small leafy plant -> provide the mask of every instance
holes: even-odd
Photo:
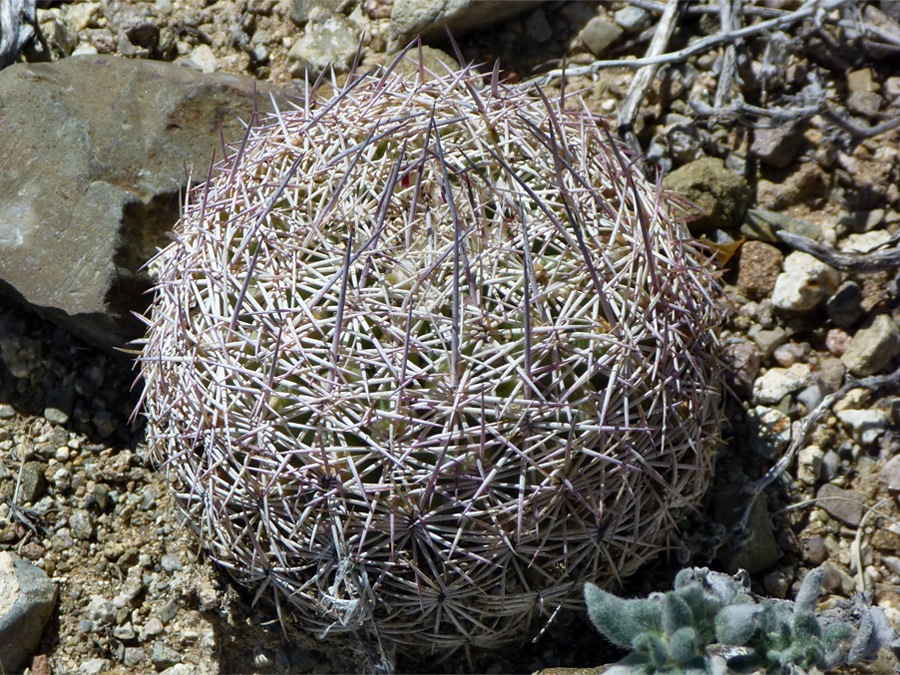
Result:
[[[831,610],[817,613],[816,604],[826,570],[820,567],[807,574],[794,601],[758,599],[750,592],[746,573],[730,576],[700,568],[682,569],[676,577],[673,591],[652,594],[648,598],[622,599],[590,583],[585,584],[584,591],[589,617],[597,629],[612,643],[632,652],[606,673],[613,675],[652,673],[723,675],[730,672],[800,673],[814,667],[827,672],[841,663],[851,664],[875,659],[882,645],[898,650],[898,636],[882,609],[871,607],[866,598],[858,597]],[[854,635],[854,625],[859,625],[848,649],[845,643]]]

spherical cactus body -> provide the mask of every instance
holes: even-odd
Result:
[[[677,523],[701,498],[709,479],[720,419],[717,329],[722,314],[714,274],[680,222],[685,206],[644,179],[599,119],[578,98],[507,85],[469,69],[427,76],[421,69],[355,75],[325,96],[310,91],[294,107],[248,126],[247,134],[191,193],[171,244],[153,260],[157,282],[141,359],[149,442],[172,479],[181,508],[213,558],[244,585],[274,591],[281,607],[327,643],[362,639],[390,651],[443,653],[461,647],[489,647],[534,634],[558,607],[579,603],[582,580],[609,582],[626,576],[663,546]]]

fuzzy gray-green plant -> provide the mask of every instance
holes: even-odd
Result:
[[[676,578],[673,591],[655,594],[645,599],[622,599],[590,583],[585,584],[584,594],[590,619],[601,634],[616,646],[632,651],[609,673],[652,674],[718,675],[728,672],[800,673],[814,667],[827,672],[842,663],[852,664],[876,658],[882,645],[897,649],[898,637],[883,611],[858,598],[852,605],[828,612],[817,612],[816,605],[825,572],[824,567],[810,571],[805,577],[795,600],[758,599],[750,593],[745,574],[731,577],[704,569],[695,568],[680,571]],[[849,648],[845,642],[854,635],[854,619],[860,625]]]
[[[621,579],[662,548],[679,520],[701,499],[710,478],[721,418],[717,331],[723,312],[712,266],[684,228],[685,204],[645,179],[600,119],[575,96],[515,88],[471,68],[428,75],[419,61],[408,75],[393,67],[307,91],[295,107],[248,126],[245,139],[211,170],[210,180],[192,191],[171,243],[152,263],[158,278],[142,358],[149,443],[173,480],[179,503],[209,553],[239,581],[274,598],[308,632],[338,646],[352,639],[417,655],[461,648],[488,648],[535,633],[560,605],[575,606],[583,579]]]

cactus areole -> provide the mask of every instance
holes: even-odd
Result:
[[[356,77],[320,96],[312,86],[293,108],[249,124],[245,138],[211,169],[209,180],[191,190],[172,243],[153,260],[157,283],[141,360],[149,442],[173,481],[180,506],[212,556],[241,583],[269,594],[324,644],[377,644],[380,652],[439,653],[461,647],[489,647],[535,634],[558,607],[580,603],[582,580],[609,582],[625,576],[662,548],[679,520],[703,496],[721,424],[717,329],[722,313],[713,271],[682,225],[685,205],[644,179],[604,125],[577,97],[510,86],[468,68],[440,74],[386,70]]]

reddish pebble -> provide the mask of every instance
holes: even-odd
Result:
[[[851,340],[851,336],[843,330],[838,328],[830,328],[827,333],[825,344],[829,352],[835,356],[840,357],[847,351]]]
[[[777,248],[767,243],[751,240],[743,244],[739,252],[737,263],[737,277],[736,284],[739,291],[750,300],[759,300],[770,296],[774,288],[776,280],[782,270],[784,256]]]
[[[151,637],[158,635],[163,632],[164,626],[159,618],[153,617],[145,623],[143,632],[146,636]]]
[[[22,546],[19,552],[25,558],[31,561],[39,560],[45,554],[45,548],[36,542],[32,541]]]
[[[776,348],[773,353],[773,357],[781,366],[786,368],[805,359],[809,353],[810,349],[808,344],[789,342]]]
[[[52,669],[50,664],[49,657],[45,654],[33,656],[31,667],[31,671],[32,675],[52,675]]]

